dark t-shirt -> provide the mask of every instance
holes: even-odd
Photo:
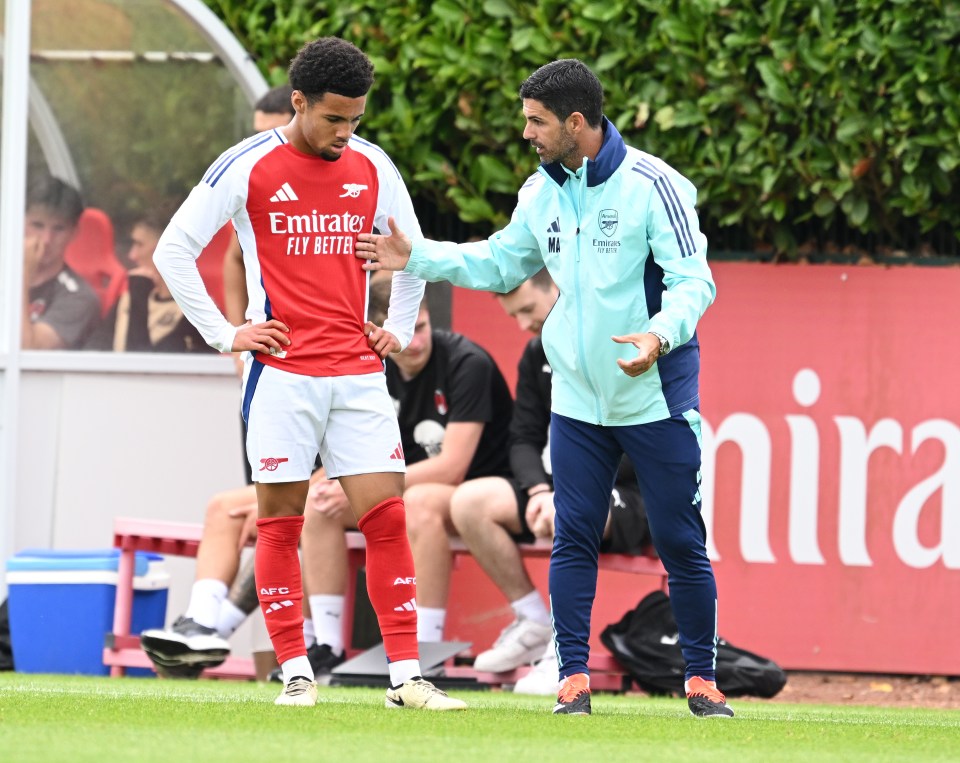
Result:
[[[162,299],[155,294],[153,281],[145,276],[134,275],[129,278],[128,292],[121,297],[87,343],[86,349],[140,352],[197,352],[201,353],[216,352],[203,339],[195,327],[189,322],[173,299]]]
[[[541,483],[552,484],[547,461],[544,452],[547,446],[551,412],[551,393],[552,371],[546,358],[540,337],[534,337],[527,343],[518,365],[517,394],[511,426],[510,460],[513,473],[519,484],[524,490]]]
[[[453,422],[481,422],[485,426],[465,479],[489,476],[504,476],[509,474],[508,438],[512,407],[512,400],[507,383],[490,355],[480,347],[462,335],[435,329],[432,333],[433,348],[430,359],[421,372],[409,382],[403,380],[396,365],[388,360],[386,370],[388,390],[397,407],[402,444],[407,464],[411,464],[439,454],[447,424]]]
[[[86,281],[65,265],[56,276],[41,284],[30,289],[29,296],[29,316],[32,323],[42,322],[47,324],[57,332],[67,349],[74,349],[82,346],[96,326],[100,318],[100,302],[92,288]]]
[[[510,458],[513,473],[520,488],[525,490],[537,484],[544,483],[552,485],[552,477],[547,450],[551,413],[551,395],[552,371],[545,355],[540,337],[534,337],[527,343],[518,365],[517,395],[511,426]],[[630,460],[623,455],[615,483],[636,488],[636,476]]]

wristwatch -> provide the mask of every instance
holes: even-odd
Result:
[[[668,354],[671,349],[671,345],[669,340],[662,335],[656,332],[651,331],[650,333],[658,339],[660,343],[659,351],[659,355],[662,356]]]

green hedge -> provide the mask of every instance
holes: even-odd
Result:
[[[520,183],[536,167],[536,156],[523,140],[518,85],[534,68],[557,57],[580,57],[602,77],[607,93],[606,112],[631,143],[660,156],[687,175],[700,189],[699,205],[705,229],[714,237],[735,231],[749,248],[794,252],[811,231],[848,230],[870,241],[905,246],[949,229],[948,246],[955,253],[960,222],[960,4],[954,0],[774,0],[753,4],[719,0],[440,0],[311,2],[303,0],[206,0],[254,56],[270,81],[282,82],[288,61],[302,42],[330,33],[350,39],[373,57],[379,75],[361,131],[392,154],[416,194],[456,210],[462,220],[500,226],[508,219]]]

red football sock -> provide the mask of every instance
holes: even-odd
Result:
[[[406,532],[405,511],[402,498],[394,497],[382,502],[373,508],[359,520],[358,526],[366,538],[366,572],[368,596],[377,615],[388,661],[392,662],[418,658],[415,573],[412,554]]]
[[[274,517],[257,519],[258,535],[255,552],[255,575],[259,599],[269,635],[279,663],[306,654],[303,633],[302,601],[303,597],[298,545],[304,520],[303,516]]]

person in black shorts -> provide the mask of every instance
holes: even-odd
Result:
[[[516,398],[511,428],[510,459],[513,477],[495,476],[463,482],[451,499],[451,515],[454,526],[477,561],[509,601],[516,617],[490,649],[477,655],[474,669],[484,672],[505,672],[536,661],[536,668],[518,681],[514,691],[537,694],[556,694],[559,679],[549,610],[528,576],[516,544],[531,541],[536,537],[553,538],[553,488],[548,445],[551,402],[551,369],[538,334],[559,293],[546,270],[542,270],[518,288],[497,298],[507,313],[516,319],[521,328],[536,335],[529,341],[519,362]],[[610,508],[601,548],[605,553],[644,554],[650,543],[650,532],[632,464],[623,457],[610,500]]]
[[[505,478],[509,473],[509,427],[513,403],[507,383],[489,353],[462,335],[432,328],[426,302],[422,302],[412,343],[401,353],[386,358],[387,389],[397,408],[401,437],[397,458],[405,458],[407,467],[405,492],[406,520],[417,578],[417,590],[418,642],[442,641],[452,556],[447,539],[456,532],[450,518],[450,498],[462,481],[494,476]],[[332,655],[331,668],[343,659],[342,618],[347,569],[345,530],[357,526],[337,481],[322,480],[311,486],[302,541],[305,580],[317,641],[324,653]],[[390,292],[390,280],[378,278],[370,286],[370,320],[375,324],[385,316]]]

